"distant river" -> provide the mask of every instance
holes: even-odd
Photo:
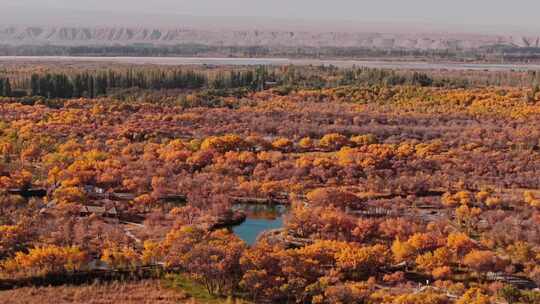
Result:
[[[51,62],[69,63],[80,62],[110,63],[133,64],[174,65],[202,65],[225,66],[268,65],[282,66],[285,65],[312,65],[316,66],[327,65],[331,65],[339,67],[351,67],[355,66],[360,67],[398,69],[433,70],[479,70],[502,71],[518,70],[522,71],[535,70],[540,70],[540,64],[514,64],[450,63],[408,62],[404,61],[352,60],[330,60],[308,59],[268,58],[206,58],[184,57],[80,57],[58,56],[0,56],[0,63],[5,62],[17,63],[18,62],[34,62],[38,63]]]

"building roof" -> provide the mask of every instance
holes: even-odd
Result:
[[[114,216],[118,215],[118,210],[114,207],[112,207],[108,209],[106,207],[100,206],[83,206],[80,211],[82,213],[88,213],[100,215],[114,215]]]

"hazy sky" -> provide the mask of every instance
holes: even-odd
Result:
[[[106,10],[110,12],[120,12],[182,14],[201,16],[261,16],[292,19],[318,19],[365,22],[420,23],[448,24],[453,25],[511,25],[531,29],[540,29],[540,0],[149,0],[148,0],[0,0],[8,6],[72,9],[85,10]]]

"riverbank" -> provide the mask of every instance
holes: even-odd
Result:
[[[105,63],[126,64],[149,65],[165,65],[174,66],[187,65],[210,66],[255,66],[259,65],[282,66],[290,65],[303,66],[309,65],[320,66],[334,66],[342,68],[359,67],[390,69],[431,70],[443,70],[464,71],[468,70],[485,71],[529,71],[540,70],[540,64],[507,64],[485,63],[441,62],[408,61],[390,60],[354,60],[332,59],[301,59],[279,58],[256,58],[182,57],[95,57],[83,56],[79,57],[67,56],[0,56],[0,63],[85,63]]]

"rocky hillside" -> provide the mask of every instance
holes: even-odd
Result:
[[[0,43],[11,45],[39,45],[43,44],[66,45],[129,45],[139,43],[145,43],[158,45],[199,44],[217,46],[275,46],[298,47],[361,47],[387,49],[417,49],[421,50],[468,49],[474,49],[485,46],[498,45],[521,47],[539,46],[539,37],[481,35],[473,34],[395,34],[348,32],[269,31],[247,30],[201,30],[189,28],[146,28],[124,27],[50,27],[0,26]]]

